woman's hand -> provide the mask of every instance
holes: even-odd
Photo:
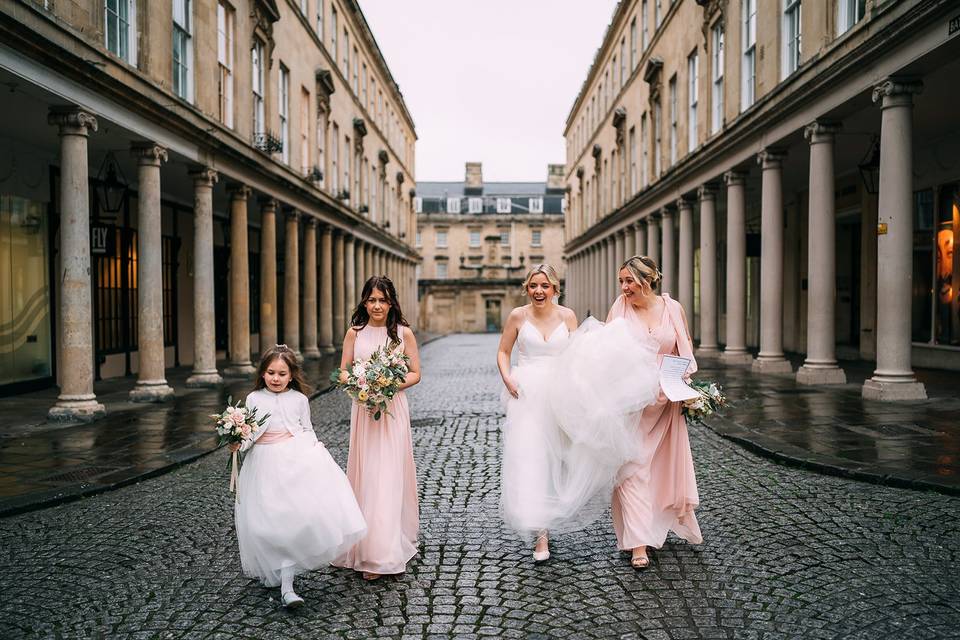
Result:
[[[515,381],[509,377],[504,378],[504,383],[507,390],[513,398],[518,399],[519,397],[519,388]]]
[[[227,446],[231,452],[237,452],[241,447],[241,443],[231,443]]]

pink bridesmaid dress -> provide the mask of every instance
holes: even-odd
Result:
[[[612,498],[612,514],[619,550],[629,550],[641,546],[662,547],[670,530],[691,543],[699,544],[704,541],[693,509],[700,504],[686,422],[681,413],[681,403],[669,401],[661,391],[656,401],[644,408],[638,425],[639,451],[637,459],[621,467]],[[631,305],[620,296],[611,308],[611,317],[623,317],[655,338],[659,344],[658,365],[664,355],[677,355],[691,359],[688,375],[696,371],[696,364],[680,304],[663,293],[664,308],[659,324],[649,328]]]
[[[419,524],[416,473],[413,456],[409,410],[405,392],[400,390],[387,406],[388,413],[375,421],[370,413],[353,402],[351,417],[351,430],[347,469],[347,476],[367,524],[367,535],[333,563],[336,566],[378,574],[396,574],[405,572],[407,561],[417,553],[417,540]],[[388,343],[387,327],[373,327],[368,325],[357,333],[354,356],[356,360],[368,358],[374,351]],[[398,327],[401,343],[408,327]]]

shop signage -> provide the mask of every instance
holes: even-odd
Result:
[[[90,239],[91,254],[96,255],[113,256],[116,243],[115,237],[116,229],[114,225],[99,223],[93,223],[91,226],[91,241]]]
[[[948,32],[948,36],[960,31],[960,15],[959,15],[949,20]]]

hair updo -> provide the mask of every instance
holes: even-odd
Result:
[[[662,279],[662,274],[655,260],[647,256],[632,256],[621,265],[620,269],[626,269],[631,273],[638,283],[645,283],[649,286],[651,290],[655,290],[659,285]]]
[[[560,295],[560,279],[554,267],[548,264],[536,264],[527,272],[522,286],[524,295],[527,295],[527,289],[533,277],[539,274],[543,274],[547,279],[550,284],[554,287],[556,295]]]

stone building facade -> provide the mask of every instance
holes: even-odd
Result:
[[[664,289],[683,303],[698,340],[700,355],[769,372],[793,373],[783,351],[805,353],[806,361],[795,374],[802,384],[838,383],[846,379],[836,355],[877,361],[875,374],[863,386],[864,397],[884,399],[923,398],[926,390],[915,379],[912,366],[960,369],[960,261],[953,261],[952,246],[960,231],[960,135],[952,97],[960,69],[960,8],[947,1],[831,0],[625,0],[619,4],[593,64],[566,122],[568,207],[565,247],[573,306],[580,313],[606,309],[617,294],[616,265],[636,252],[653,256],[662,264]]]
[[[467,163],[464,182],[419,182],[415,203],[417,218],[416,246],[424,258],[419,273],[420,316],[425,329],[434,332],[498,332],[512,308],[526,303],[522,290],[523,277],[531,266],[540,263],[552,264],[562,276],[564,173],[563,165],[549,165],[547,182],[483,182],[481,163]]]
[[[87,419],[103,412],[92,387],[96,378],[137,375],[133,400],[161,400],[172,393],[164,377],[168,366],[193,365],[190,385],[218,384],[222,375],[249,375],[261,348],[281,341],[311,358],[338,348],[365,276],[386,273],[396,281],[409,317],[416,323],[415,267],[420,258],[413,246],[414,122],[355,0],[104,0],[52,2],[0,0],[0,383],[0,394],[59,383],[61,394],[50,416]],[[216,369],[219,357],[229,361],[226,371]]]

